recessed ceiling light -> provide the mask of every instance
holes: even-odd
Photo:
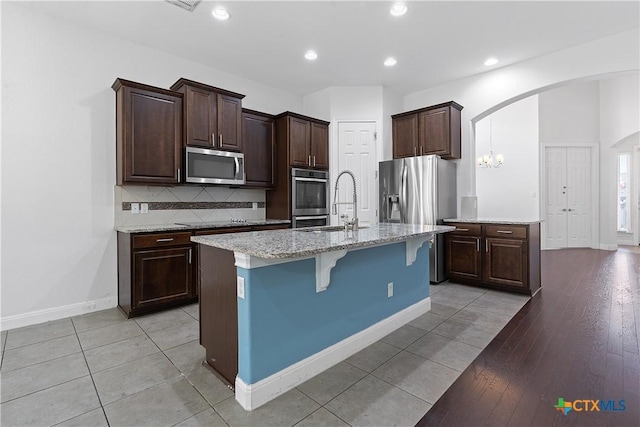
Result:
[[[317,54],[314,50],[309,50],[305,53],[304,57],[308,60],[313,60],[317,59],[318,55]]]
[[[214,8],[212,12],[213,17],[219,20],[226,20],[230,18],[230,15],[226,8],[220,6],[215,8]]]
[[[391,57],[389,57],[384,61],[384,65],[388,67],[390,67],[396,65],[397,61],[395,58]]]
[[[486,59],[484,63],[485,66],[489,66],[494,65],[497,63],[498,63],[498,59],[494,57],[489,57],[491,58]]]
[[[401,2],[397,2],[392,5],[390,12],[392,16],[400,16],[404,15],[407,11],[408,9],[406,5]]]

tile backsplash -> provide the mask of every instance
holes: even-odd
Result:
[[[265,190],[234,188],[211,186],[181,186],[173,187],[129,185],[125,186],[114,186],[115,200],[115,226],[129,226],[171,224],[178,222],[224,221],[235,219],[257,220],[265,219]],[[130,209],[131,203],[149,203],[149,212],[145,214],[132,214]],[[252,209],[255,202],[258,209]]]

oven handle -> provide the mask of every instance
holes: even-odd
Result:
[[[329,181],[326,179],[314,178],[310,178],[294,177],[295,182],[296,181],[315,182],[327,183]]]
[[[318,216],[295,216],[295,219],[298,220],[306,220],[321,219],[325,218],[328,219],[328,215],[320,215]]]

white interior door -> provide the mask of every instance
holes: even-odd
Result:
[[[566,247],[567,241],[567,222],[566,199],[566,189],[567,185],[566,176],[566,148],[562,147],[547,147],[545,151],[545,223],[545,248],[559,248]]]
[[[591,147],[546,147],[544,156],[545,162],[545,232],[544,236],[545,248],[590,247],[592,239],[591,231],[593,227],[591,192]]]
[[[349,170],[355,174],[358,199],[358,219],[361,226],[369,225],[377,221],[377,201],[376,197],[377,191],[377,173],[376,142],[376,127],[374,122],[338,122],[338,166],[335,178],[342,170]],[[338,199],[341,203],[352,201],[353,190],[350,178],[345,175],[340,180]],[[353,215],[352,206],[347,204],[339,204],[338,216],[346,212],[351,219]]]
[[[567,208],[568,216],[567,221],[568,229],[567,238],[568,236],[567,247],[589,247],[591,243],[591,214],[590,187],[589,185],[591,177],[591,155],[590,148],[582,147],[571,147],[567,149]]]

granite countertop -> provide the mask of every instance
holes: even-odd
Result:
[[[342,230],[336,231],[320,231],[323,227],[261,231],[208,236],[193,236],[191,240],[197,243],[242,253],[251,256],[269,259],[277,259],[296,258],[314,255],[320,253],[346,249],[354,249],[405,241],[412,237],[424,237],[455,230],[453,226],[431,225],[397,224],[384,223],[371,225],[367,228],[362,228],[355,232]]]
[[[290,224],[290,220],[265,219],[267,220],[248,220],[240,222],[238,221],[221,221],[199,222],[193,222],[177,223],[153,225],[120,226],[116,226],[115,230],[120,232],[129,233],[154,232],[171,231],[187,231],[199,229],[229,228],[234,227],[259,226],[266,225]]]
[[[505,224],[522,225],[539,223],[544,221],[540,219],[519,219],[497,218],[452,218],[450,219],[444,219],[443,222],[448,223],[467,223],[490,224]]]

